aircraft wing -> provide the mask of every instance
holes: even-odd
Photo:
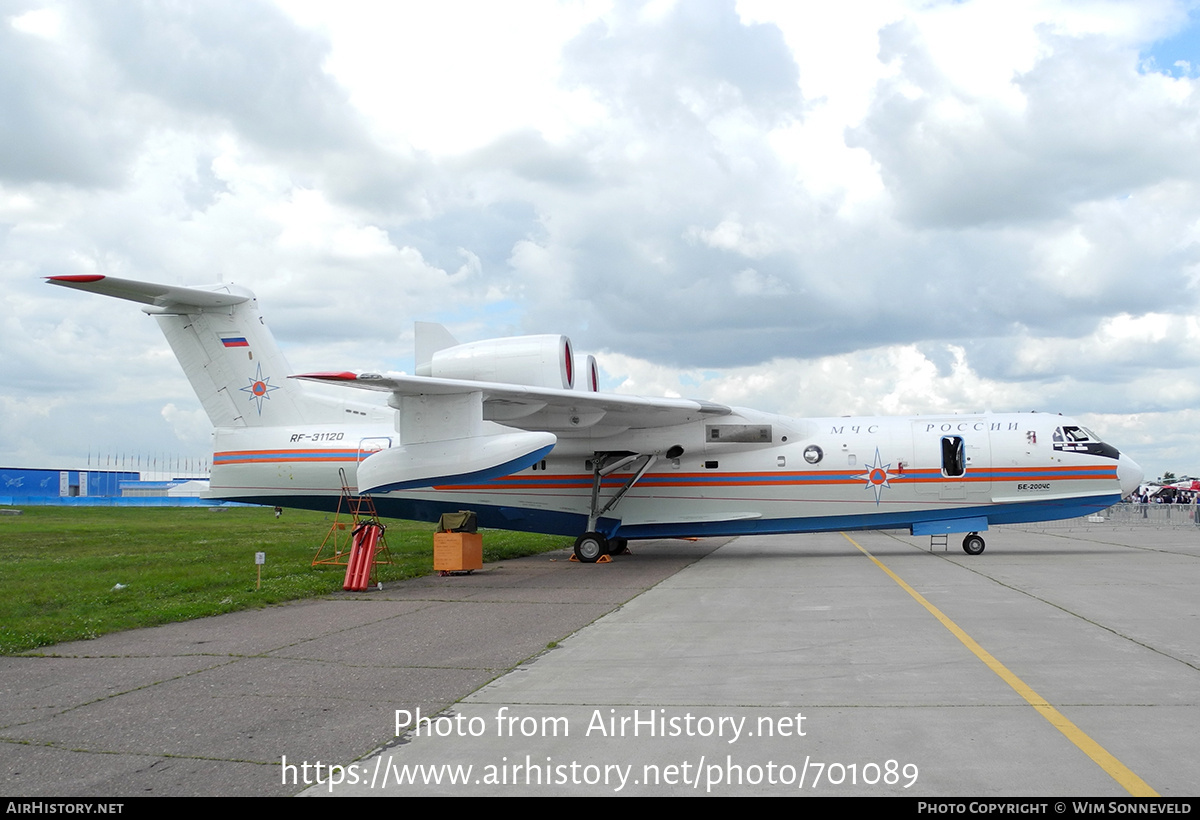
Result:
[[[294,378],[390,393],[397,397],[434,396],[482,393],[484,419],[518,429],[542,431],[569,436],[574,431],[591,435],[599,434],[608,435],[628,429],[668,427],[706,418],[723,416],[733,412],[726,406],[701,400],[642,397],[525,386],[513,384],[407,375],[341,372],[296,374]]]

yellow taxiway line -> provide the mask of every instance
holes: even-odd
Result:
[[[841,534],[937,619],[965,646],[1034,708],[1040,714],[1132,795],[1138,797],[1159,797],[1158,793],[1114,756],[1084,732],[981,646],[961,628],[890,569],[846,533]]]

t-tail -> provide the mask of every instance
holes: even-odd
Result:
[[[148,283],[99,275],[69,275],[48,277],[49,283],[142,303],[144,312],[155,317],[215,428],[228,428],[329,423],[343,420],[346,403],[313,393],[303,383],[287,378],[293,372],[264,321],[254,293],[231,283],[187,288]]]

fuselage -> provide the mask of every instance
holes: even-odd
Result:
[[[1070,418],[1046,413],[794,419],[738,408],[720,419],[603,437],[561,437],[547,458],[517,473],[480,482],[376,494],[374,502],[382,515],[432,520],[443,512],[473,509],[483,526],[574,535],[583,530],[592,502],[594,460],[599,453],[661,454],[613,509],[601,517],[597,529],[610,537],[643,538],[888,528],[914,528],[958,521],[972,531],[996,524],[1068,518],[1103,510],[1136,488],[1142,474],[1137,465]],[[334,510],[344,477],[351,491],[357,491],[356,466],[376,452],[400,445],[398,434],[384,424],[349,424],[300,427],[217,429],[210,492],[219,498]],[[610,497],[631,479],[636,463],[601,478],[599,496]],[[665,455],[671,445],[683,450],[674,458]]]

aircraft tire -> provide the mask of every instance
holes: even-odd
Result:
[[[587,532],[577,538],[574,547],[574,555],[580,563],[594,563],[608,551],[608,541],[602,534],[595,532]]]
[[[624,538],[616,538],[608,540],[608,553],[611,555],[618,555],[625,554],[627,551],[628,540]]]
[[[983,554],[985,547],[985,540],[976,533],[970,533],[963,539],[962,546],[965,553],[973,556]]]

